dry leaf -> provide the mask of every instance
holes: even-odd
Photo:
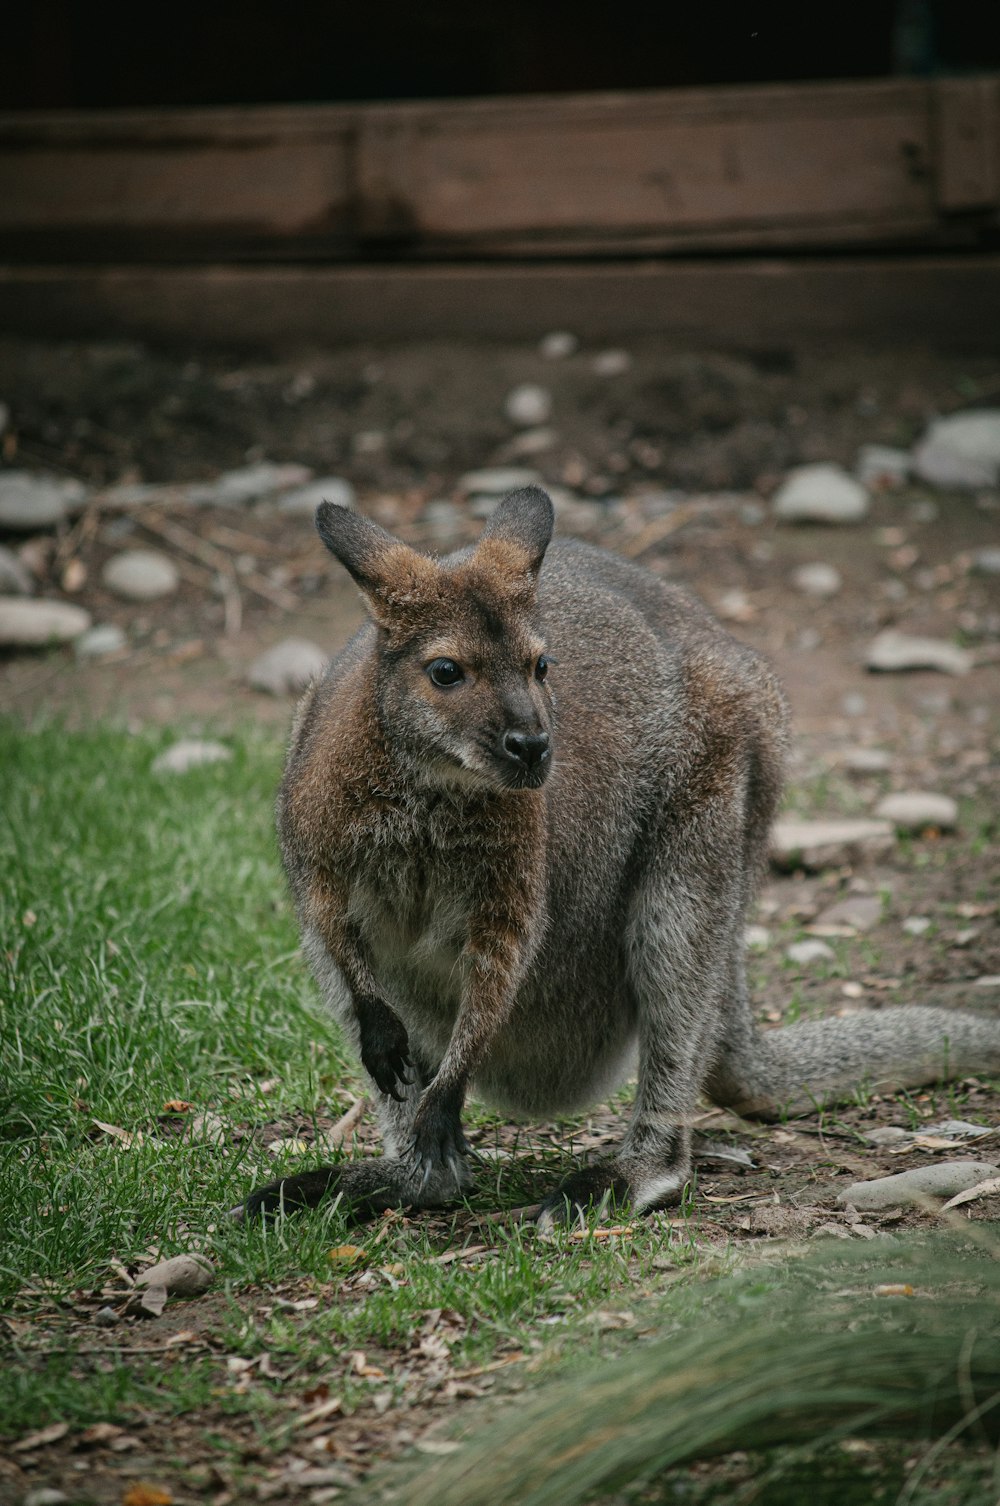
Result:
[[[874,1286],[874,1295],[885,1297],[914,1297],[914,1288],[906,1283],[888,1283]]]
[[[103,1133],[111,1137],[120,1143],[124,1149],[129,1149],[133,1144],[142,1145],[143,1137],[140,1131],[130,1132],[120,1127],[93,1118],[92,1123],[98,1127]]]
[[[298,1155],[305,1154],[309,1149],[308,1144],[300,1138],[293,1136],[279,1137],[268,1143],[266,1147],[269,1154],[276,1157],[287,1153]]]
[[[366,1252],[364,1248],[351,1244],[344,1244],[333,1247],[328,1254],[328,1258],[332,1263],[355,1264],[366,1259]]]
[[[161,1315],[166,1304],[168,1295],[166,1286],[161,1285],[152,1285],[140,1290],[137,1303],[135,1295],[131,1300],[132,1308],[142,1315],[156,1317]]]
[[[172,1506],[174,1498],[170,1490],[143,1482],[137,1482],[128,1488],[122,1496],[122,1506]]]
[[[27,1435],[11,1446],[11,1452],[28,1452],[38,1448],[45,1447],[62,1439],[69,1431],[69,1424],[62,1422],[52,1424],[34,1433]]]
[[[955,1207],[992,1194],[1000,1193],[1000,1178],[989,1178],[974,1186],[958,1193],[945,1203],[939,1211],[943,1212]]]
[[[386,1375],[379,1367],[368,1364],[364,1351],[356,1351],[351,1355],[352,1366],[356,1374],[362,1377],[384,1380]]]
[[[180,1114],[189,1112],[194,1108],[194,1104],[182,1099],[170,1099],[163,1104],[162,1111],[164,1113]]]
[[[87,1427],[75,1441],[77,1447],[93,1447],[112,1442],[112,1440],[118,1439],[125,1431],[122,1427],[106,1422],[98,1422]]]

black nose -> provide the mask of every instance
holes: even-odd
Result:
[[[502,735],[502,748],[504,755],[528,769],[534,768],[549,757],[549,733],[529,734],[511,730]]]

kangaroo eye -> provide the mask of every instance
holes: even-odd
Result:
[[[432,683],[439,688],[449,688],[461,682],[465,677],[462,668],[454,661],[444,658],[433,660],[427,668],[427,672]]]
[[[547,656],[543,655],[538,659],[535,668],[535,679],[540,682],[544,681],[547,675],[551,661]]]

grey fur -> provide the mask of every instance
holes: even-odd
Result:
[[[537,574],[553,522],[548,497],[531,488],[503,502],[477,549],[433,564],[396,543],[379,559],[387,535],[322,514],[321,532],[359,580],[376,618],[335,659],[300,711],[279,802],[281,849],[320,988],[371,1072],[387,1156],[272,1184],[247,1200],[252,1213],[338,1191],[363,1215],[387,1205],[440,1203],[469,1184],[459,1114],[467,1090],[510,1115],[549,1116],[598,1102],[638,1064],[637,1100],[620,1148],[609,1160],[576,1173],[546,1200],[546,1219],[612,1196],[640,1210],[679,1199],[691,1169],[690,1125],[700,1095],[763,1117],[813,1107],[861,1084],[909,1086],[974,1070],[1000,1069],[1000,1023],[926,1008],[895,1009],[761,1033],[752,1020],[744,979],[743,934],[780,792],[787,733],[786,700],[770,669],[679,590],[608,553],[574,543],[554,544]],[[506,766],[495,750],[508,726],[552,734],[553,757],[537,778]],[[458,693],[428,690],[421,658],[452,643],[476,667]],[[558,662],[543,685],[536,667],[540,645]]]

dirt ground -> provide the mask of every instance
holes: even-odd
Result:
[[[804,816],[868,814],[888,790],[933,790],[959,800],[956,831],[924,830],[874,865],[771,877],[756,917],[767,932],[749,966],[762,1017],[775,1023],[800,1012],[871,1008],[896,1000],[1000,1009],[997,877],[1000,579],[971,569],[975,550],[999,542],[1000,493],[945,493],[914,486],[876,491],[868,518],[851,526],[780,527],[767,502],[788,466],[819,459],[853,466],[861,444],[911,445],[933,415],[1000,401],[1000,361],[893,352],[771,350],[739,355],[631,346],[628,371],[598,375],[587,352],[547,362],[532,348],[435,346],[350,350],[248,364],[217,352],[177,356],[126,346],[46,346],[0,342],[0,396],[13,410],[5,462],[72,474],[91,484],[204,480],[249,461],[298,462],[352,482],[362,507],[415,543],[436,546],[440,500],[455,500],[455,541],[473,538],[480,525],[463,505],[459,477],[472,466],[526,464],[588,506],[563,510],[570,530],[619,549],[704,597],[737,636],[770,655],[788,687],[797,731],[789,801]],[[105,716],[213,732],[251,723],[284,728],[293,704],[249,689],[245,669],[262,648],[295,635],[334,649],[360,619],[359,603],[343,572],[325,557],[310,522],[265,508],[94,508],[36,548],[45,593],[77,601],[127,631],[127,647],[103,662],[78,663],[70,650],[0,658],[0,704],[19,718]],[[916,1093],[910,1107],[871,1099],[836,1116],[762,1131],[748,1146],[758,1170],[706,1162],[699,1185],[705,1246],[807,1236],[829,1225],[858,1238],[831,1199],[847,1183],[941,1157],[996,1153],[944,1146],[872,1147],[857,1138],[872,1127],[958,1117],[1000,1126],[1000,1098],[975,1079],[948,1094]],[[867,673],[865,647],[886,627],[964,642],[977,661],[968,675]],[[402,1418],[393,1412],[338,1422],[333,1457],[362,1474],[370,1458],[399,1450],[434,1418],[441,1390],[431,1387]],[[140,608],[112,597],[99,582],[102,564],[117,548],[165,547],[183,568],[179,594]],[[504,396],[520,382],[541,383],[552,395],[551,442],[528,454],[523,433],[504,416]],[[239,625],[226,632],[225,607],[189,536],[230,557],[240,589]],[[139,1466],[133,1455],[90,1454],[87,1490],[114,1501]],[[213,1465],[198,1430],[181,1423],[140,1462],[154,1473],[178,1450],[202,1460],[210,1497]],[[839,966],[819,971],[790,964],[784,950],[811,927],[834,942]],[[880,895],[882,915],[869,929],[824,925],[823,914],[837,899]],[[820,560],[836,566],[843,583],[829,599],[805,595],[790,582],[795,567]],[[887,750],[887,770],[863,776],[845,769],[845,755],[861,747]],[[594,1114],[588,1132],[598,1147],[611,1132],[611,1116]],[[143,1325],[143,1343],[182,1320],[175,1314]],[[975,1219],[1000,1216],[995,1197],[963,1210]],[[919,1222],[923,1215],[898,1212],[871,1229]],[[185,550],[166,539],[163,524],[188,531]],[[58,1458],[48,1457],[35,1482],[58,1476]],[[467,1238],[481,1247],[484,1232],[469,1215]],[[929,919],[921,935],[903,922]]]

